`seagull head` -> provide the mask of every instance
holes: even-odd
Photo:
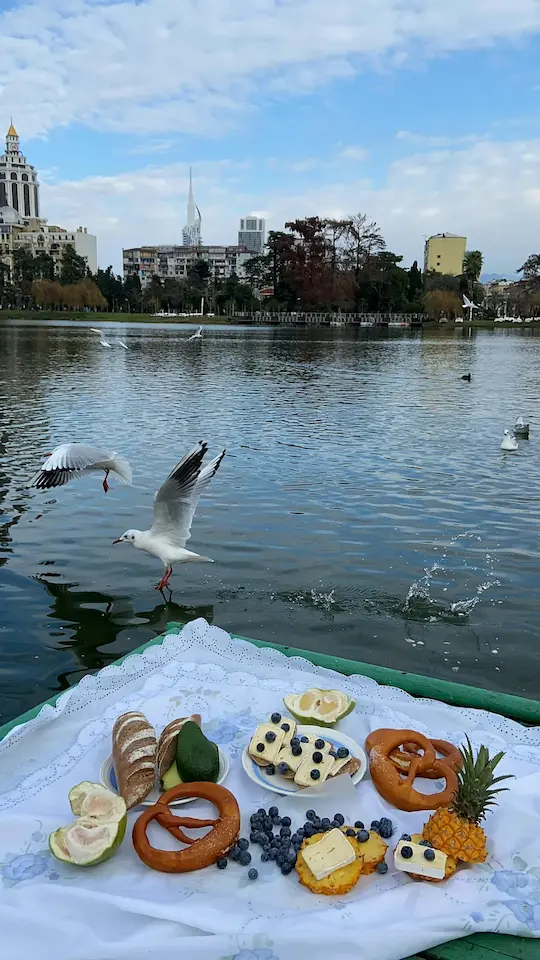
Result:
[[[125,542],[134,544],[135,546],[141,531],[134,529],[129,529],[119,538],[113,541],[113,545],[114,544]]]

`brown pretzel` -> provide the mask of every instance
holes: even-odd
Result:
[[[177,873],[195,871],[214,863],[234,845],[240,833],[240,811],[235,797],[229,790],[214,783],[206,782],[180,784],[165,792],[155,804],[144,811],[134,825],[132,839],[136,853],[147,866],[162,872]],[[178,817],[171,813],[168,804],[182,797],[201,798],[209,801],[217,808],[219,816],[214,820],[200,820],[187,817]],[[167,851],[154,848],[149,842],[147,836],[147,826],[154,819],[178,840],[188,846],[180,851]],[[203,838],[193,839],[186,835],[181,828],[185,827],[198,829],[206,826],[214,827]]]
[[[422,735],[413,731],[381,729],[373,732],[366,738],[366,747],[370,760],[370,773],[375,786],[381,796],[396,808],[409,812],[436,809],[450,804],[457,787],[457,778],[455,770],[449,763],[436,757],[435,741],[431,741]],[[435,778],[445,779],[445,789],[440,793],[428,795],[417,792],[413,786],[415,778],[426,776],[428,771]],[[418,747],[424,754],[409,751],[412,758],[408,761],[408,769],[406,777],[397,769],[389,754],[404,745]]]
[[[452,769],[456,771],[462,767],[463,760],[459,749],[449,742],[441,740],[431,739],[429,741],[434,748],[437,754],[442,754],[437,759],[446,764]],[[417,745],[413,743],[404,743],[401,748],[397,748],[390,753],[389,757],[398,771],[408,773],[410,761],[419,755],[419,750]],[[416,776],[433,779],[439,778],[440,774],[432,768],[431,768]]]

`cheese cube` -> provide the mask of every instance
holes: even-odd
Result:
[[[313,761],[313,754],[318,751],[311,750],[311,744],[309,751],[304,754],[304,758],[296,771],[294,779],[296,784],[303,787],[320,785],[326,780],[333,766],[334,762],[333,758],[328,754],[322,754],[322,761],[318,763]],[[310,774],[315,770],[319,771],[319,778],[313,778]]]
[[[325,753],[329,753],[332,748],[332,744],[327,741],[324,741],[324,746],[321,748],[315,748],[315,742],[320,740],[324,738],[311,734],[307,735],[303,734],[298,734],[301,741],[302,748],[307,748],[308,744],[314,749],[320,749],[320,752]],[[308,742],[306,743],[302,741],[302,736],[307,736]]]
[[[267,764],[274,763],[282,747],[285,736],[285,732],[279,729],[276,725],[270,724],[260,724],[257,728],[250,742],[248,750],[249,754],[259,763]],[[275,734],[275,739],[271,742],[267,742],[266,735],[269,733]],[[262,745],[263,749],[258,749],[259,745]]]
[[[283,746],[277,758],[276,765],[277,765],[283,762],[287,764],[291,771],[296,772],[306,756],[306,751],[304,750],[297,756],[294,755],[290,746]],[[301,745],[306,747],[309,745]]]
[[[399,841],[395,850],[394,857],[395,868],[400,871],[407,872],[437,880],[443,880],[445,875],[447,856],[442,852],[419,844],[411,841]],[[403,847],[408,847],[412,849],[413,853],[412,857],[406,858],[402,856],[402,851]],[[435,856],[433,860],[427,860],[424,853],[430,849]]]
[[[318,881],[325,878],[335,871],[351,864],[356,860],[356,852],[345,836],[339,829],[335,828],[326,833],[319,841],[304,848],[300,853],[308,867]]]
[[[283,733],[284,737],[283,741],[283,745],[289,745],[291,740],[295,735],[297,725],[295,720],[288,717],[281,717],[280,721],[274,725],[270,719],[269,723],[272,729],[276,732],[279,730]],[[285,731],[283,729],[283,725],[287,726],[290,728]]]

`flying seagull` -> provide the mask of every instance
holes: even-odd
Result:
[[[129,529],[113,543],[127,542],[159,559],[165,567],[165,572],[156,588],[161,591],[167,586],[172,575],[174,564],[186,562],[214,562],[211,558],[186,550],[185,545],[190,536],[191,525],[200,495],[217,471],[225,455],[225,450],[203,468],[202,463],[209,446],[201,441],[198,446],[185,455],[173,470],[154,496],[154,518],[152,527],[148,530]]]
[[[202,333],[202,326],[199,326],[197,330],[193,335],[188,338],[188,342],[189,341],[196,339],[202,339],[203,334]]]
[[[109,474],[113,474],[122,483],[131,485],[132,477],[131,467],[127,459],[116,453],[111,453],[86,443],[72,442],[59,445],[47,458],[41,468],[32,480],[30,485],[39,489],[49,489],[64,485],[74,478],[80,477],[96,471],[103,471],[105,475],[103,482],[103,489],[106,494],[110,486],[107,481]]]
[[[101,346],[109,348],[111,347],[111,343],[105,339],[103,332],[97,328],[90,328],[91,332],[97,333],[100,338],[100,342]]]

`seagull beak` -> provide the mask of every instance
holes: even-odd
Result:
[[[122,537],[113,541],[113,545],[118,543],[122,542],[123,538]]]

